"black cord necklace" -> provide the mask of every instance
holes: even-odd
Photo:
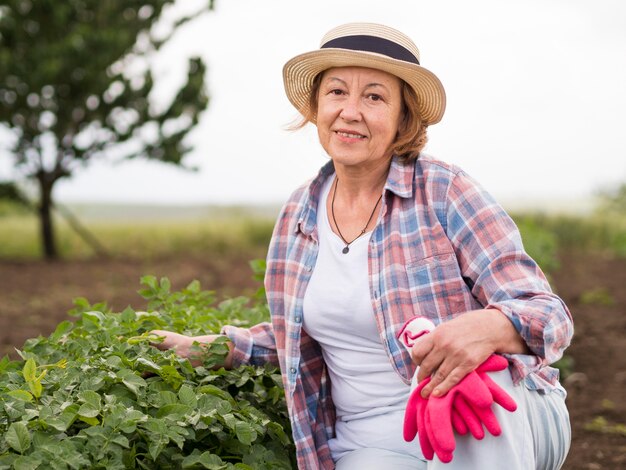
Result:
[[[341,239],[346,245],[342,250],[343,255],[349,253],[349,245],[364,234],[373,217],[377,207],[380,202],[382,198],[382,194],[378,199],[366,224],[360,233],[353,240],[349,242],[345,239],[340,230],[335,217],[334,209],[334,205],[338,182],[337,176],[335,180],[335,185],[331,202],[331,212],[334,224]]]

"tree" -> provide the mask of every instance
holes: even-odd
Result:
[[[169,106],[158,107],[150,96],[154,83],[150,62],[162,45],[166,43],[182,25],[214,7],[210,0],[201,9],[165,24],[164,13],[176,0],[144,0],[138,1],[110,0],[6,0],[0,7],[0,124],[13,135],[8,150],[21,174],[38,182],[39,194],[38,204],[43,252],[48,259],[57,257],[51,213],[53,206],[53,189],[56,182],[71,175],[81,165],[85,165],[94,159],[114,155],[120,158],[141,157],[180,165],[184,156],[191,149],[183,139],[195,125],[209,101],[204,88],[205,65],[200,58],[189,58],[187,80]]]

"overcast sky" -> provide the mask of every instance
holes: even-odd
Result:
[[[159,99],[168,100],[184,76],[187,56],[199,53],[208,63],[207,86],[212,100],[191,140],[196,147],[185,162],[201,169],[195,174],[158,163],[93,164],[57,186],[55,196],[63,202],[93,201],[147,203],[281,203],[296,186],[313,175],[327,159],[318,144],[314,127],[294,133],[283,130],[297,115],[284,95],[281,75],[283,63],[296,54],[318,48],[322,34],[338,24],[355,21],[379,22],[398,28],[414,40],[421,52],[421,63],[441,78],[449,102],[442,122],[429,128],[428,154],[461,166],[499,199],[579,200],[599,189],[626,180],[626,2],[622,0],[341,0],[294,1],[290,0],[217,0],[215,9],[181,31],[163,51],[156,65]]]

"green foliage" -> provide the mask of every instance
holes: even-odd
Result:
[[[520,216],[515,219],[521,234],[525,248],[528,253],[539,265],[544,271],[548,273],[558,269],[559,265],[557,247],[558,249],[558,241],[556,236],[552,232],[541,226],[536,219],[528,216]]]
[[[619,436],[626,437],[626,424],[618,423],[613,424],[608,422],[604,417],[600,416],[596,416],[593,420],[585,424],[584,429],[588,431],[606,434],[618,435]]]
[[[581,250],[601,252],[621,256],[626,256],[626,216],[617,214],[599,213],[588,216],[556,215],[538,214],[516,214],[514,218],[522,230],[524,236],[524,229],[527,224],[538,228],[554,237],[558,250]]]
[[[166,329],[192,335],[215,333],[225,324],[251,325],[269,317],[265,302],[254,303],[244,298],[231,299],[215,305],[215,293],[203,290],[196,280],[180,291],[172,292],[169,280],[147,276],[142,279],[141,293],[150,305],[144,313],[130,308],[118,313],[111,312],[104,303],[91,305],[84,299],[76,299],[72,313],[77,320],[62,322],[49,337],[29,339],[19,353],[22,359],[13,361],[5,358],[0,361],[0,468],[28,468],[155,469],[159,468],[260,469],[295,468],[294,453],[279,370],[272,367],[244,367],[234,370],[215,369],[229,349],[223,340],[206,347],[203,366],[194,368],[171,351],[162,352],[151,344],[159,339],[148,333],[154,329]]]
[[[599,287],[594,289],[586,290],[580,294],[580,299],[581,303],[590,305],[611,306],[615,305],[615,300],[611,293],[604,287]]]

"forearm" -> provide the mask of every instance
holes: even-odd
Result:
[[[476,311],[471,313],[481,317],[480,320],[490,333],[493,352],[503,354],[528,354],[531,352],[523,337],[519,333],[509,318],[499,310],[494,308],[489,308]]]

